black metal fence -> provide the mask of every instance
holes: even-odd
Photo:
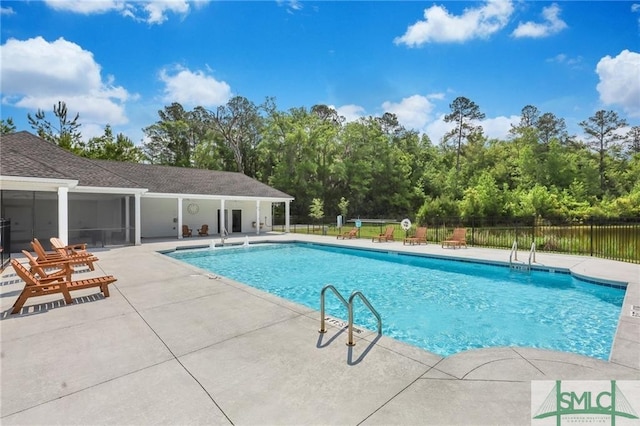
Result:
[[[11,229],[10,220],[4,219],[0,219],[0,270],[2,270],[10,263],[11,249]]]
[[[557,252],[592,256],[635,263],[640,263],[640,218],[606,218],[590,218],[579,222],[558,218],[545,219],[537,218],[522,218],[509,220],[490,218],[470,218],[466,220],[433,220],[431,224],[435,229],[436,233],[434,240],[439,241],[447,236],[441,236],[439,231],[461,226],[467,228],[467,243],[474,246],[504,248],[510,248],[515,240],[520,247],[528,247],[534,242],[537,251]]]
[[[463,227],[467,229],[467,245],[472,246],[511,249],[514,240],[521,249],[528,249],[534,242],[538,251],[555,252],[591,256],[640,264],[640,218],[590,218],[579,221],[573,221],[562,218],[491,218],[483,217],[461,218],[438,218],[430,218],[425,222],[414,226],[427,226],[427,242],[438,243],[451,236],[454,228]],[[297,224],[292,220],[291,231],[295,232],[333,234],[339,232],[334,224],[310,223],[308,217],[303,225]],[[406,233],[400,226],[400,221],[380,221],[374,223],[365,219],[362,224],[361,237],[376,234],[386,225],[393,225],[396,229],[396,237],[403,237]],[[351,219],[345,226],[354,226]]]

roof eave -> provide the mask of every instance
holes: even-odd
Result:
[[[4,190],[33,191],[56,191],[60,188],[67,188],[72,189],[77,187],[79,181],[71,179],[64,179],[44,178],[34,177],[12,176],[0,175],[0,188]]]
[[[144,195],[145,198],[178,198],[198,200],[234,200],[245,201],[249,200],[258,201],[265,201],[280,202],[293,201],[294,197],[280,197],[258,196],[220,195],[197,194],[175,193],[146,192]]]
[[[81,193],[90,193],[113,194],[143,194],[149,190],[145,188],[138,188],[116,187],[105,187],[83,186],[76,186],[72,192]]]

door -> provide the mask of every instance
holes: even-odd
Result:
[[[242,233],[242,210],[239,210],[236,209],[232,210],[232,232]]]

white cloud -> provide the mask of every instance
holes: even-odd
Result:
[[[625,49],[617,57],[604,56],[598,63],[596,67],[596,71],[599,76],[600,80],[597,86],[601,101],[606,105],[618,105],[628,114],[633,117],[640,117],[640,54]]]
[[[158,0],[136,1],[114,0],[45,0],[45,3],[54,10],[72,12],[86,15],[113,12],[117,12],[124,16],[129,17],[137,21],[145,22],[151,24],[160,24],[166,21],[169,13],[179,14],[185,16],[190,10],[190,5],[200,8],[211,0]]]
[[[395,103],[387,101],[382,104],[383,111],[395,114],[401,124],[407,128],[420,130],[423,129],[430,119],[430,115],[434,107],[433,104],[427,97],[420,95],[415,95],[402,99],[399,103]]]
[[[119,0],[98,0],[94,1],[80,0],[45,0],[45,3],[51,8],[55,10],[71,12],[81,14],[93,14],[106,13],[112,11],[121,11],[125,9],[126,5],[125,1]]]
[[[352,104],[344,105],[339,107],[330,106],[335,109],[339,116],[344,117],[347,122],[352,122],[357,120],[365,115],[365,109],[360,106]]]
[[[433,144],[439,144],[444,136],[454,128],[455,123],[448,123],[444,121],[445,113],[441,113],[437,116],[434,116],[435,105],[430,101],[431,99],[444,100],[444,95],[441,93],[436,93],[425,96],[419,95],[415,95],[402,99],[399,103],[395,103],[387,101],[382,104],[382,108],[384,112],[394,113],[397,117],[400,123],[408,129],[415,130],[421,134],[426,134]],[[513,115],[509,117],[501,116],[492,118],[488,118],[475,123],[475,125],[481,125],[483,129],[483,133],[486,137],[500,139],[504,140],[508,138],[512,123],[517,124],[520,120],[520,115]]]
[[[296,11],[302,10],[303,6],[299,0],[276,0],[277,5],[282,7],[282,6],[286,7],[288,14],[292,14]]]
[[[504,140],[508,139],[510,129],[512,124],[517,125],[520,121],[521,117],[518,115],[513,115],[509,117],[502,116],[486,119],[481,121],[480,124],[483,128],[484,135],[491,139],[499,139]]]
[[[187,1],[183,0],[157,0],[155,1],[150,1],[144,5],[144,10],[148,13],[148,17],[144,20],[148,23],[153,24],[160,24],[167,20],[167,12],[171,12],[184,15],[188,13],[189,9],[189,5]]]
[[[15,14],[15,11],[10,7],[0,7],[0,15],[7,16]]]
[[[513,31],[512,35],[518,38],[523,37],[540,38],[549,36],[557,33],[568,27],[567,24],[559,17],[561,9],[556,3],[544,8],[542,14],[545,22],[540,23],[532,22],[520,23],[517,28]]]
[[[90,123],[119,125],[128,122],[124,108],[125,102],[133,97],[122,87],[113,85],[113,77],[107,77],[106,82],[101,75],[101,67],[95,61],[92,53],[83,49],[79,46],[62,38],[49,42],[40,37],[24,40],[9,39],[0,49],[2,60],[0,64],[2,104],[34,110],[41,109],[48,113],[58,101],[65,101],[71,115],[71,111],[80,112],[80,123]]]
[[[552,63],[556,63],[560,64],[565,65],[572,69],[583,69],[584,67],[583,56],[570,57],[564,53],[560,53],[553,57],[546,59],[546,62]]]
[[[454,125],[453,123],[448,123],[444,121],[445,114],[441,114],[438,118],[431,122],[427,124],[423,130],[423,133],[427,134],[432,144],[436,145],[440,143],[445,134],[452,130]]]
[[[163,69],[160,73],[160,79],[165,85],[163,101],[168,102],[176,102],[189,105],[198,106],[218,106],[227,102],[231,96],[231,91],[230,87],[226,82],[217,80],[212,76],[206,74],[202,71],[192,71],[177,66],[174,70]]]
[[[456,16],[449,13],[446,8],[434,5],[424,11],[424,20],[409,26],[404,35],[395,39],[393,43],[404,44],[410,47],[417,47],[429,42],[461,42],[476,38],[486,38],[503,28],[508,22],[513,10],[513,6],[511,0],[488,0],[482,7],[465,9],[462,15]]]
[[[486,119],[474,124],[481,125],[483,129],[483,133],[487,138],[505,140],[509,138],[509,131],[511,128],[511,124],[518,124],[521,116],[513,115],[509,117],[502,116]],[[455,127],[455,123],[448,123],[444,121],[445,114],[441,114],[439,117],[425,126],[422,132],[428,135],[433,144],[439,144],[444,136]]]

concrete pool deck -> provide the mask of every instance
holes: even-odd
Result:
[[[94,290],[73,292],[74,305],[64,305],[60,296],[30,298],[20,314],[9,315],[11,306],[24,286],[8,267],[0,278],[0,374],[0,422],[4,424],[112,424],[125,425],[190,424],[386,425],[391,424],[531,424],[531,380],[640,380],[640,318],[631,317],[632,306],[640,304],[640,265],[588,257],[537,253],[538,267],[569,270],[582,276],[629,283],[610,362],[567,353],[516,347],[505,347],[468,351],[444,358],[369,331],[358,336],[355,347],[346,346],[346,331],[330,324],[327,334],[318,334],[320,313],[223,277],[219,277],[157,253],[180,246],[208,245],[211,239],[193,239],[147,242],[141,246],[94,250],[99,259],[95,272],[85,272],[77,276],[112,274],[118,278],[106,300]],[[306,241],[498,262],[508,262],[509,251],[479,248],[443,249],[438,245],[403,246],[402,242],[374,243],[367,239],[345,240],[319,236],[265,234],[249,237],[249,241]],[[229,243],[243,243],[245,235],[227,239]]]

